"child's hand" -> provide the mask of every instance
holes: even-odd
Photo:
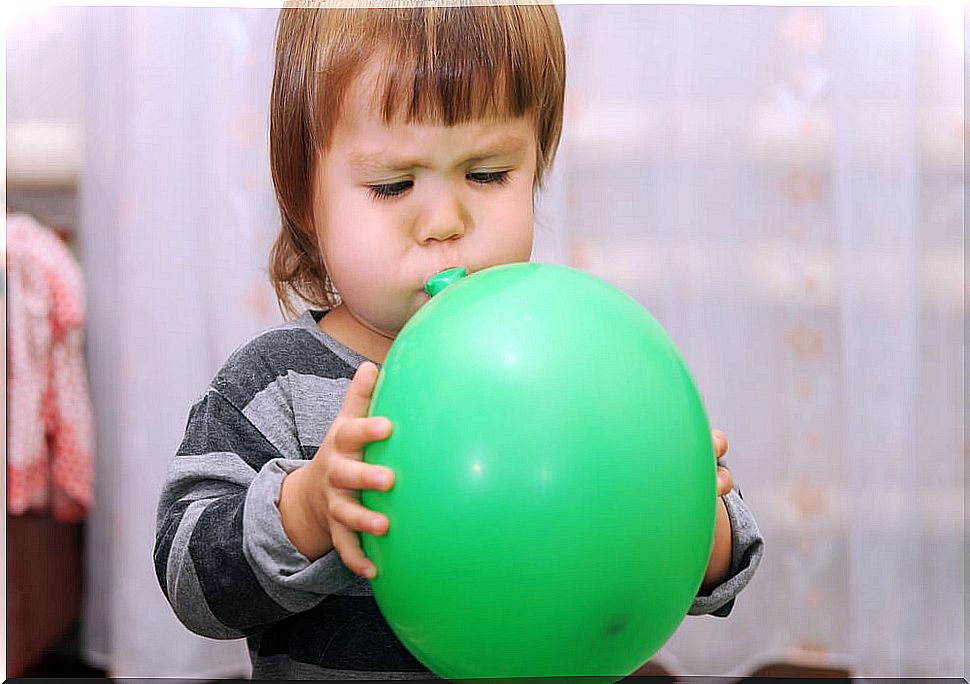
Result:
[[[713,428],[712,433],[715,451],[717,490],[714,536],[714,540],[708,565],[702,584],[701,591],[708,595],[713,588],[725,580],[729,573],[732,557],[732,527],[726,505],[722,497],[733,489],[733,478],[727,467],[720,465],[719,460],[727,453],[728,447],[727,439],[722,431]]]
[[[723,496],[729,493],[733,487],[733,479],[730,471],[727,467],[720,465],[719,460],[727,453],[728,447],[728,443],[726,437],[722,431],[717,429],[713,429],[712,434],[715,447],[715,458],[717,465],[717,492],[718,496]]]
[[[284,480],[279,507],[285,531],[298,549],[312,560],[335,548],[348,569],[359,575],[373,578],[377,568],[364,556],[356,532],[361,531],[379,535],[385,534],[388,527],[387,518],[364,507],[359,503],[357,491],[362,489],[387,490],[393,486],[394,474],[389,468],[362,463],[362,451],[368,443],[385,439],[391,434],[391,422],[383,417],[367,417],[372,394],[378,373],[374,363],[364,362],[358,369],[349,387],[342,406],[314,457],[307,465],[292,472]],[[292,492],[287,498],[287,484]]]

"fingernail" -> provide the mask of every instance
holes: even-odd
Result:
[[[378,533],[382,532],[383,524],[383,518],[373,518],[371,522],[371,528],[373,532]]]

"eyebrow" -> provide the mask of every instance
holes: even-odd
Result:
[[[350,161],[351,165],[361,170],[402,171],[419,168],[429,168],[433,165],[428,159],[417,157],[398,157],[382,152],[374,153],[359,153],[351,156]],[[457,165],[473,164],[496,157],[512,156],[524,150],[528,143],[518,136],[506,136],[488,145],[460,160]]]

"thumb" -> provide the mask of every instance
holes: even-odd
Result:
[[[379,373],[375,364],[371,362],[364,362],[358,368],[349,386],[340,411],[340,416],[345,419],[365,417],[369,414],[370,403]]]

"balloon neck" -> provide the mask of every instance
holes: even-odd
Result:
[[[427,294],[432,297],[448,286],[460,279],[466,276],[467,272],[465,268],[461,267],[457,267],[444,270],[436,274],[429,279],[425,285],[424,289]]]

